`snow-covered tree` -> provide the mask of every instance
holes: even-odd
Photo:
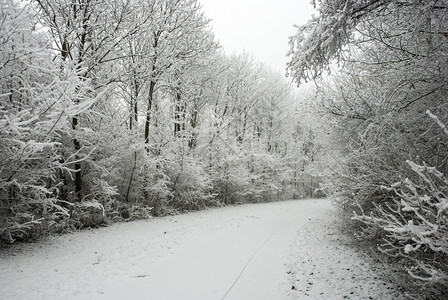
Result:
[[[304,174],[316,151],[313,134],[305,128],[300,135],[293,129],[306,127],[294,111],[295,96],[289,83],[247,54],[227,56],[222,54],[197,0],[41,0],[26,2],[3,0],[0,9],[0,159],[0,233],[2,240],[10,241],[41,231],[64,231],[70,228],[92,227],[115,220],[142,218],[152,215],[162,215],[177,210],[199,209],[213,205],[275,200],[284,197],[305,196]]]
[[[446,174],[427,164],[420,165],[408,160],[409,168],[417,175],[415,181],[407,178],[390,186],[382,186],[384,190],[393,193],[392,202],[384,204],[375,203],[375,210],[366,215],[362,210],[359,214],[355,213],[353,219],[361,222],[367,226],[363,228],[363,234],[370,237],[372,232],[380,230],[384,233],[383,242],[380,246],[380,250],[389,255],[403,257],[412,264],[406,268],[412,277],[429,286],[427,293],[431,298],[443,297],[448,287],[448,198],[448,179]],[[446,141],[448,137],[448,131],[445,124],[441,123],[438,118],[428,111],[428,114],[439,126],[445,136]]]
[[[125,20],[132,17],[135,11],[128,1],[85,0],[81,1],[49,0],[42,0],[33,2],[40,25],[48,32],[52,39],[51,46],[54,50],[54,56],[57,61],[63,62],[77,74],[80,81],[90,89],[86,89],[81,86],[76,87],[76,93],[73,102],[79,105],[87,105],[91,99],[99,100],[110,82],[115,80],[116,74],[111,68],[111,63],[121,57],[118,51],[127,36],[131,34],[139,27],[138,23],[132,24],[132,29],[128,28]],[[78,161],[74,164],[75,176],[74,182],[75,190],[75,196],[78,201],[83,200],[83,177],[82,161],[88,154],[87,149],[89,145],[89,126],[84,123],[88,118],[79,114],[73,114],[71,118],[72,129],[69,133],[73,142],[73,150],[66,148],[67,153],[74,154]],[[108,72],[101,71],[106,65],[110,66]]]
[[[393,190],[383,188],[407,178],[413,183],[422,180],[422,175],[407,166],[406,160],[421,166],[433,166],[443,174],[448,171],[446,137],[440,135],[440,131],[425,114],[428,109],[443,122],[447,121],[447,107],[446,102],[448,70],[447,51],[448,42],[446,36],[448,3],[444,1],[318,1],[319,15],[305,25],[298,28],[298,34],[290,39],[291,50],[290,54],[289,73],[298,82],[318,79],[327,70],[332,70],[332,74],[319,84],[316,98],[323,106],[336,125],[334,129],[335,144],[340,153],[337,160],[341,168],[335,169],[334,190],[338,191],[337,204],[367,218],[355,218],[363,222],[372,214],[376,217],[381,216],[386,219],[406,217],[406,221],[417,222],[418,217],[411,214],[401,215],[400,211],[395,209],[396,195]],[[384,231],[375,231],[380,239],[386,235]]]
[[[35,16],[29,6],[19,5],[13,1],[3,1],[0,9],[1,21],[0,34],[1,38],[0,57],[1,61],[0,76],[1,102],[0,137],[1,157],[0,170],[1,174],[0,187],[2,205],[1,222],[1,237],[11,240],[26,235],[32,226],[42,222],[53,222],[63,215],[68,215],[68,211],[60,201],[65,198],[64,177],[73,175],[72,164],[79,163],[75,153],[66,157],[61,156],[64,135],[71,129],[67,118],[84,112],[94,102],[87,98],[82,104],[72,100],[77,98],[78,90],[86,90],[90,89],[79,79],[77,71],[70,68],[70,64],[61,60],[56,65],[52,51],[49,48],[51,41],[45,31],[38,27]]]

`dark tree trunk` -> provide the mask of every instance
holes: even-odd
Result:
[[[175,123],[174,124],[174,136],[177,136],[179,132],[186,129],[185,121],[186,111],[186,107],[185,103],[182,103],[182,99],[181,92],[177,90],[176,96],[174,112]]]
[[[76,155],[75,169],[75,194],[78,201],[81,201],[83,196],[82,187],[82,171],[81,162],[78,160],[80,159],[78,155]],[[79,151],[80,151],[81,147],[79,140],[76,138],[73,139],[75,153]],[[76,130],[78,123],[78,118],[76,115],[72,120],[72,127],[75,131]]]
[[[129,202],[129,197],[131,188],[134,175],[137,163],[137,152],[134,152],[133,165],[133,167],[131,173],[127,190],[125,200],[125,202]]]
[[[85,54],[85,49],[87,37],[89,30],[89,25],[88,25],[90,17],[89,8],[90,10],[90,1],[87,1],[83,9],[82,28],[82,32],[80,35],[80,41],[78,51],[78,67],[79,69],[84,60]],[[76,160],[74,168],[75,170],[75,194],[78,201],[81,201],[83,197],[82,180],[82,167],[79,155],[75,155]],[[73,141],[75,153],[81,150],[81,144],[79,140],[75,137]],[[76,114],[72,119],[72,126],[73,130],[77,130],[79,118]],[[66,53],[63,47],[62,53],[64,60],[70,53],[69,49]],[[86,81],[86,77],[81,75],[82,77],[82,81]],[[75,102],[79,103],[79,99]],[[76,19],[76,16],[73,18]],[[76,8],[75,13],[76,15]]]
[[[192,113],[191,115],[190,124],[192,131],[191,136],[188,142],[188,145],[190,149],[191,150],[195,149],[197,145],[197,139],[196,141],[197,135],[197,134],[195,131],[198,121],[198,112],[196,108]]]
[[[151,81],[150,83],[148,99],[147,112],[146,111],[145,129],[144,135],[145,143],[148,144],[149,144],[149,132],[151,117],[151,112],[154,96],[154,92],[156,83],[155,81]],[[149,147],[147,147],[147,151],[149,151]]]

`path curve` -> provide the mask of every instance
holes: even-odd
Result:
[[[50,300],[94,300],[183,299],[231,300],[290,299],[405,299],[404,295],[394,287],[393,283],[376,263],[352,247],[353,240],[338,229],[338,218],[328,200],[300,200],[281,202],[232,206],[193,213],[112,225],[108,227],[51,237],[32,244],[18,244],[6,249],[0,249],[0,298],[11,300],[31,299]]]
[[[252,223],[246,224],[214,234],[201,242],[196,247],[169,257],[154,265],[147,276],[130,278],[103,293],[101,299],[165,299],[169,300],[184,299],[285,299],[288,290],[287,269],[288,251],[298,229],[309,220],[321,215],[330,208],[330,202],[325,200],[299,201],[285,210],[280,211],[276,215],[258,219]]]

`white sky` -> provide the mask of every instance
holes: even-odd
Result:
[[[275,70],[285,73],[287,59],[286,54],[289,50],[288,37],[294,34],[296,30],[293,26],[294,24],[301,25],[307,22],[315,12],[310,0],[198,0],[202,5],[206,17],[212,20],[211,24],[214,29],[215,36],[228,54],[246,52],[251,53],[258,59]]]

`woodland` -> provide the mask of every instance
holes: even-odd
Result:
[[[216,40],[209,22],[197,0],[45,0],[27,1],[1,0],[0,16],[0,239],[4,244],[32,240],[46,233],[61,233],[76,229],[226,205],[329,196],[340,210],[344,224],[363,249],[396,268],[416,298],[440,299],[448,292],[448,0],[313,0],[318,14],[307,23],[292,30],[287,76],[274,72],[248,54],[226,55]],[[310,92],[298,94],[295,85],[312,84]]]
[[[430,0],[363,0],[341,1],[320,0],[315,2],[320,13],[306,24],[298,27],[297,34],[290,39],[291,52],[287,71],[299,85],[302,81],[318,80],[316,93],[312,100],[320,104],[319,109],[327,119],[331,139],[332,175],[326,184],[328,190],[333,192],[334,203],[346,213],[344,220],[352,234],[366,245],[365,250],[380,259],[389,261],[391,269],[403,271],[405,275],[401,285],[412,290],[411,297],[419,299],[442,299],[448,295],[448,100],[448,1]]]
[[[144,218],[237,203],[260,202],[313,196],[320,180],[307,169],[319,151],[312,129],[302,122],[293,87],[282,75],[274,72],[248,54],[225,55],[213,35],[212,30],[197,1],[163,0],[148,1],[132,0],[115,1],[101,0],[74,1],[56,0],[23,2],[2,0],[0,31],[1,42],[0,167],[0,191],[1,195],[0,234],[3,241],[10,242],[32,239],[47,231],[62,232],[72,229],[104,225],[111,222]]]

